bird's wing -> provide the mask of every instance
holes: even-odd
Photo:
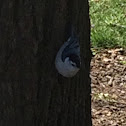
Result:
[[[64,49],[62,53],[62,60],[64,63],[65,58],[72,54],[74,54],[78,56],[79,58],[80,56],[80,47],[78,38],[72,37],[68,39],[68,43],[69,43]]]

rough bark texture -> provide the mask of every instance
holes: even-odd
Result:
[[[89,75],[91,54],[89,40],[90,42],[90,32],[89,11],[88,0],[0,0],[0,126],[68,126],[91,126],[91,117],[90,84],[90,80]],[[67,32],[65,32],[68,22],[72,22],[80,36],[81,53],[82,63],[81,69],[79,73],[74,77],[69,79],[65,78],[58,74],[55,68],[54,62],[57,51],[67,38]]]

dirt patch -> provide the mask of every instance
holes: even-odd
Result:
[[[92,116],[93,126],[126,126],[126,53],[124,49],[113,49],[109,50],[105,49],[106,50],[100,50],[100,52],[99,53],[96,49],[94,52],[96,53],[94,57],[91,62],[91,71],[92,89]]]

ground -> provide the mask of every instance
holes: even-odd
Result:
[[[92,91],[92,116],[93,126],[126,126],[126,53],[124,49],[118,48],[120,49],[106,49],[98,51],[99,50],[93,50],[94,55],[96,55],[92,58],[91,65],[91,71]]]

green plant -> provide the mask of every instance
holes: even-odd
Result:
[[[93,26],[91,30],[91,36],[92,46],[95,47],[111,48],[116,47],[126,47],[126,1],[124,0],[90,0],[90,11],[91,25]]]

